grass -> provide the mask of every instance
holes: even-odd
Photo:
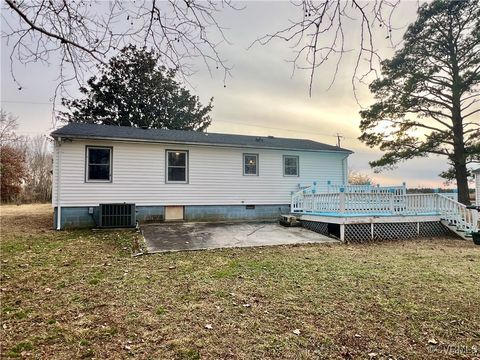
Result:
[[[48,205],[26,206],[1,207],[1,320],[2,358],[43,358],[54,359],[77,358],[205,359],[222,358],[244,359],[275,358],[291,359],[342,358],[442,359],[447,357],[472,358],[480,355],[480,248],[464,241],[452,239],[433,239],[362,245],[312,245],[170,253],[131,258],[130,249],[136,235],[128,231],[93,232],[88,230],[52,231],[51,209]]]

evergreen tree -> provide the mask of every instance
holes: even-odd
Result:
[[[439,175],[448,178],[455,178],[459,193],[459,202],[469,204],[468,183],[468,163],[480,160],[480,120],[479,116],[480,88],[480,3],[476,0],[454,1],[437,0],[422,5],[419,9],[417,20],[405,31],[403,48],[396,52],[393,58],[382,62],[382,76],[370,85],[370,90],[375,96],[376,102],[368,109],[360,112],[362,119],[360,127],[362,134],[360,139],[371,147],[379,146],[385,153],[379,160],[371,162],[372,166],[378,169],[387,168],[407,159],[427,156],[433,154],[447,157],[451,169]]]
[[[162,66],[158,65],[156,53],[130,45],[121,50],[120,54],[110,60],[108,64],[102,67],[98,77],[94,76],[87,81],[88,86],[79,89],[85,98],[71,100],[63,98],[62,103],[70,111],[60,114],[63,121],[138,127],[193,130],[203,131],[211,124],[209,113],[212,109],[213,97],[207,106],[203,106],[200,102],[198,96],[193,95],[184,87],[175,80],[175,70],[168,70]]]

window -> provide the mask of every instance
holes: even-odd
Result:
[[[111,182],[112,178],[112,148],[108,147],[91,147],[87,146],[86,151],[86,181],[99,182]]]
[[[180,183],[188,183],[188,151],[167,150],[166,154],[167,162],[167,172],[166,176],[167,182]]]
[[[284,162],[284,176],[299,176],[299,158],[300,157],[296,156],[285,155],[283,158]]]
[[[258,175],[258,154],[245,154],[243,155],[244,161],[244,175]]]

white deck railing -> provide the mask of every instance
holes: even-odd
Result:
[[[374,192],[370,193],[351,193],[347,192],[329,193],[316,193],[314,189],[304,189],[292,195],[292,201],[291,206],[292,212],[303,213],[335,214],[340,216],[378,215],[402,216],[409,215],[439,215],[443,219],[457,226],[457,229],[464,231],[476,231],[478,227],[478,212],[448,197],[438,193],[422,194],[403,194],[399,195],[393,192],[387,193]]]
[[[326,193],[337,193],[341,192],[350,193],[384,193],[388,194],[392,193],[398,195],[402,195],[406,194],[406,184],[391,186],[369,185],[354,185],[332,184],[329,180],[327,183],[326,188],[314,181],[313,185],[305,184],[297,184],[297,191],[318,192],[319,187],[323,189],[326,189]]]
[[[392,193],[398,195],[402,195],[406,194],[406,185],[404,184],[397,186],[363,185],[338,185],[329,183],[327,186],[327,193],[337,193],[341,192],[350,193],[374,193],[387,194]]]
[[[448,222],[456,225],[458,229],[466,232],[479,230],[478,224],[479,220],[479,213],[477,210],[468,208],[464,205],[452,199],[441,194],[436,194],[438,197],[438,207],[443,219],[447,220]]]

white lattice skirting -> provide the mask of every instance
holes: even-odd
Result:
[[[365,242],[379,240],[397,240],[418,238],[446,236],[450,234],[450,230],[448,229],[439,222],[433,221],[427,222],[415,222],[393,223],[379,223],[347,224],[344,225],[344,240],[348,242]],[[302,226],[306,228],[324,235],[340,238],[340,225],[321,222],[310,221],[302,220]]]

